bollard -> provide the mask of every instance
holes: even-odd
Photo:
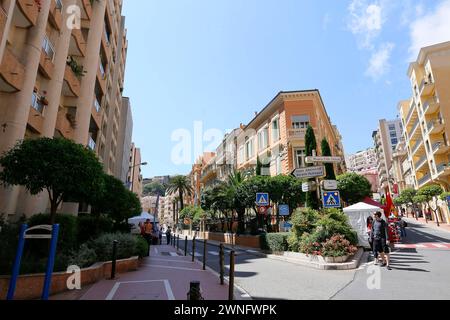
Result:
[[[231,251],[230,256],[230,261],[229,280],[229,301],[233,301],[234,299],[234,286],[235,260],[235,251]]]
[[[186,235],[185,240],[185,256],[187,256],[187,246],[188,238]]]
[[[177,241],[177,250],[179,250],[179,243],[180,237],[178,234]]]
[[[200,283],[199,281],[194,281],[190,283],[190,289],[187,295],[188,300],[191,301],[195,301],[204,300],[201,294]]]
[[[223,285],[224,285],[224,248],[223,244],[220,244],[219,259],[220,257],[220,284]]]
[[[203,258],[203,269],[205,272],[206,268],[206,263],[207,247],[207,241],[208,240],[204,239],[204,243]]]
[[[111,274],[111,280],[113,280],[115,279],[116,269],[117,249],[118,241],[116,240],[114,240],[113,243],[112,261]]]
[[[195,260],[195,244],[196,240],[194,236],[192,246],[192,262],[196,261]]]

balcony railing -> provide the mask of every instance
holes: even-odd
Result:
[[[425,155],[423,156],[415,163],[416,169],[420,168],[427,160],[427,156]]]
[[[434,143],[432,147],[432,149],[433,153],[434,153],[440,149],[442,145],[443,146],[444,146],[447,144],[443,141],[439,141],[435,143]]]
[[[425,176],[418,180],[419,187],[420,186],[421,186],[427,182],[431,179],[431,174],[426,174]]]
[[[406,124],[409,123],[410,120],[412,116],[415,109],[415,103],[413,100],[409,110],[408,114],[406,118]]]
[[[410,140],[418,127],[420,123],[419,119],[417,119],[417,120],[414,124],[412,130],[408,133],[410,138]]]
[[[435,127],[436,126],[441,125],[443,124],[443,120],[441,119],[435,119],[428,122],[427,127],[428,132],[431,132]]]
[[[101,106],[97,98],[95,98],[94,101],[94,106],[98,114],[99,111],[100,113]]]
[[[439,104],[439,100],[435,95],[434,97],[429,99],[424,103],[423,108],[423,112],[426,113],[427,113],[431,106],[435,106],[435,105]]]
[[[92,137],[89,137],[88,147],[92,150],[95,151],[96,146],[96,142],[94,141]]]
[[[39,96],[35,93],[33,93],[32,96],[31,106],[37,111],[42,114],[44,110],[44,105],[41,101],[41,97]]]
[[[450,163],[443,163],[438,165],[437,166],[437,174],[440,174],[449,168],[450,168]]]
[[[291,129],[288,131],[289,137],[289,138],[293,138],[304,139],[306,135],[306,129]]]
[[[423,140],[419,138],[417,142],[415,144],[412,149],[412,154],[415,154],[421,145],[422,145],[423,141]]]
[[[430,75],[429,77],[425,77],[422,81],[419,88],[420,94],[423,95],[426,88],[426,87],[430,86],[434,84],[433,80]]]
[[[45,36],[42,45],[42,47],[47,56],[49,57],[52,62],[53,62],[55,54],[55,52],[54,48],[52,44],[47,36]]]

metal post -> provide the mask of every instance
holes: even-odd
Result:
[[[203,300],[203,298],[201,294],[200,286],[200,282],[198,281],[194,281],[190,283],[190,289],[187,295],[189,301],[196,301]]]
[[[203,270],[206,270],[206,262],[207,246],[207,241],[208,240],[204,239],[204,243],[203,258]]]
[[[192,262],[196,261],[195,260],[195,246],[196,240],[194,236],[192,246]]]
[[[229,280],[229,301],[233,301],[234,299],[234,285],[235,267],[235,252],[233,249],[230,254],[230,261]]]
[[[220,260],[220,284],[223,285],[224,285],[224,245],[222,244],[220,244],[219,258]]]
[[[177,243],[176,247],[177,245],[177,250],[179,250],[179,243],[180,237],[181,236],[177,235]]]
[[[21,260],[23,252],[25,241],[25,233],[28,228],[28,224],[23,224],[21,227],[19,237],[19,241],[18,245],[15,259],[13,267],[12,275],[10,281],[9,287],[7,295],[7,300],[13,300],[18,276],[19,276]]]
[[[116,240],[114,240],[113,243],[112,259],[111,276],[111,280],[113,280],[115,279],[116,269],[117,251],[117,247],[118,241]]]
[[[188,238],[186,235],[185,240],[185,251],[184,249],[185,253],[185,256],[187,256],[187,250]]]
[[[60,226],[59,224],[54,224],[52,230],[52,235],[50,247],[50,251],[48,260],[47,265],[43,291],[42,296],[42,300],[48,300],[50,292],[52,274],[53,272],[56,253],[59,230]]]

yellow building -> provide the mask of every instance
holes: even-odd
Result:
[[[409,159],[414,179],[414,185],[416,189],[435,183],[440,184],[446,191],[450,191],[450,89],[450,42],[445,42],[421,49],[417,62],[411,63],[408,72],[412,87],[412,97],[409,101],[400,103],[399,110],[403,123]],[[450,222],[447,204],[442,203],[440,213],[442,221]]]
[[[261,174],[275,176],[280,174],[289,175],[294,169],[306,166],[305,137],[309,124],[313,127],[318,145],[318,155],[320,155],[320,145],[323,138],[327,139],[333,156],[342,156],[342,163],[335,165],[336,175],[345,172],[345,157],[340,134],[329,118],[319,91],[314,89],[305,91],[281,92],[261,111],[255,117],[243,130],[239,136],[237,145],[238,151],[238,159],[237,164],[238,170],[243,171],[250,169],[254,170],[257,164],[257,158],[268,168]]]
[[[121,119],[122,95],[127,47],[126,33],[122,11],[122,0],[93,1],[89,0],[0,0],[0,154],[12,148],[20,139],[36,137],[63,137],[71,139],[92,149],[97,153],[104,166],[105,172],[123,179],[123,171],[120,167],[126,162],[119,152],[118,142],[120,134]],[[30,197],[23,188],[16,187],[8,190],[0,189],[0,212],[12,215],[24,213],[28,216],[37,213],[46,211],[48,203],[47,195],[43,194],[36,197]],[[78,205],[66,203],[61,210],[74,213],[78,212]],[[80,20],[76,15],[79,10]],[[131,116],[126,111],[125,116]]]

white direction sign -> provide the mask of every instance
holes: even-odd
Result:
[[[335,180],[324,180],[323,182],[322,180],[322,185],[325,190],[337,190],[338,188],[338,182]]]
[[[340,157],[325,157],[313,156],[311,157],[306,157],[305,162],[306,160],[306,163],[328,163],[340,163],[342,162],[342,158]]]
[[[317,178],[324,177],[326,174],[326,170],[324,166],[320,166],[316,167],[310,167],[300,168],[293,171],[292,175],[299,179],[306,178]]]

